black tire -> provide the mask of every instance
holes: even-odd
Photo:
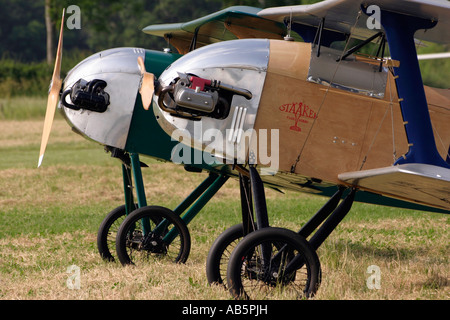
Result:
[[[103,260],[113,262],[116,260],[117,256],[115,252],[116,246],[115,244],[117,232],[121,224],[126,217],[126,209],[125,204],[114,209],[105,217],[100,226],[98,231],[97,238],[97,245],[99,253]]]
[[[219,235],[211,247],[208,254],[206,264],[206,272],[208,283],[222,285],[226,288],[227,281],[226,280],[226,274],[229,257],[239,241],[243,238],[244,235],[243,224],[237,224],[227,229]]]
[[[189,231],[184,221],[170,209],[164,207],[154,206],[146,206],[138,209],[129,214],[122,223],[118,231],[116,241],[116,249],[119,260],[123,265],[142,263],[149,262],[156,260],[170,260],[177,263],[185,263],[189,255],[191,243]],[[176,231],[177,235],[172,242],[166,243],[163,238],[172,230]],[[150,232],[145,236],[143,230],[141,222],[142,219],[148,219]],[[168,223],[158,235],[154,232],[160,221],[165,219]]]
[[[241,240],[230,256],[227,273],[228,288],[235,299],[300,299],[312,297],[316,292],[321,280],[321,272],[320,263],[316,253],[305,239],[297,233],[286,229],[268,227],[251,233]],[[297,261],[292,271],[284,272],[291,261]],[[269,253],[265,263],[262,262],[264,259],[261,253],[264,249]]]

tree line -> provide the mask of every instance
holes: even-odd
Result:
[[[318,2],[319,0],[184,0],[133,0],[129,1],[119,0],[34,0],[0,0],[0,10],[2,14],[0,21],[0,54],[2,58],[9,58],[25,62],[31,62],[47,60],[53,56],[57,40],[57,32],[60,24],[62,9],[74,4],[80,8],[81,29],[65,30],[64,41],[64,52],[88,51],[92,53],[109,48],[121,46],[132,46],[148,48],[158,47],[164,44],[159,38],[145,34],[141,30],[145,27],[152,24],[182,22],[189,21],[234,5],[246,5],[260,7],[266,7]]]

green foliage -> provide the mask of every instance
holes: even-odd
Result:
[[[450,77],[449,73],[450,67],[450,58],[445,58],[447,59],[421,60],[420,59],[419,63],[422,74],[423,81],[426,85],[434,87],[443,88],[450,88]],[[426,54],[438,52],[446,52],[450,51],[450,45],[441,45],[433,43],[426,43],[424,47],[418,48],[418,54]]]
[[[0,99],[7,99],[11,97],[22,96],[47,96],[49,85],[50,84],[53,70],[53,66],[49,66],[45,61],[37,62],[32,61],[28,62],[23,62],[19,60],[15,60],[10,58],[4,58],[0,60]],[[87,51],[73,50],[71,52],[64,54],[61,73],[63,78],[67,72],[80,61],[91,54]]]
[[[8,57],[15,60],[30,61],[38,61],[45,58],[46,46],[46,38],[44,14],[44,0],[33,1],[23,0],[0,0],[0,8],[2,15],[0,22],[0,57]]]
[[[35,63],[37,62],[25,63],[9,59],[3,59],[0,64],[0,97],[5,98],[12,96],[22,95],[25,91],[29,95],[40,95],[45,94],[46,90],[48,90],[49,78],[49,74],[51,74],[51,68],[45,63]],[[47,79],[47,84],[45,88],[45,79]]]

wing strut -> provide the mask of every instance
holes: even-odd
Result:
[[[320,55],[320,49],[322,41],[322,36],[324,28],[325,18],[322,18],[320,23],[316,34],[313,43],[314,48],[316,45],[316,40],[317,42],[317,47],[318,45],[317,52],[317,57],[321,56]]]
[[[393,67],[396,80],[397,89],[408,141],[410,147],[407,153],[397,160],[395,164],[418,163],[432,165],[445,168],[450,169],[450,165],[442,158],[438,152],[435,141],[430,117],[415,46],[414,37],[415,32],[420,29],[431,29],[439,22],[410,15],[401,14],[381,9],[381,25],[383,26],[388,42],[390,52],[392,59],[400,61],[400,65]],[[362,10],[366,12],[364,7],[362,5]]]

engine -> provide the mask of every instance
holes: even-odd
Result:
[[[228,117],[232,100],[234,94],[240,95],[248,99],[252,99],[252,94],[247,90],[240,88],[236,88],[230,85],[224,84],[217,80],[210,80],[198,77],[194,75],[179,73],[179,77],[174,79],[173,83],[160,89],[158,92],[159,97],[158,104],[161,109],[170,113],[175,116],[196,120],[203,116],[219,119],[224,119]]]

